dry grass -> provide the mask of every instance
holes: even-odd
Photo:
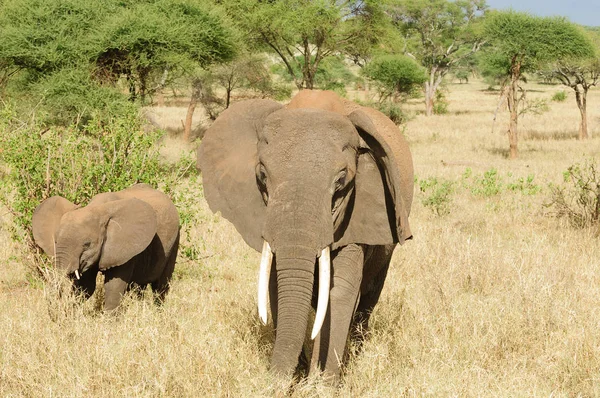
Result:
[[[596,89],[589,97],[592,140],[584,143],[575,140],[579,115],[572,97],[563,103],[550,103],[551,111],[540,116],[526,115],[522,120],[521,159],[514,161],[506,160],[505,111],[500,113],[492,134],[492,116],[497,103],[496,93],[484,92],[484,84],[449,85],[450,114],[426,118],[420,114],[407,124],[405,132],[411,144],[418,179],[433,177],[455,182],[450,214],[439,218],[421,203],[425,194],[417,192],[411,218],[415,239],[397,249],[379,306],[373,314],[373,328],[360,354],[351,356],[340,390],[330,390],[317,379],[302,381],[292,394],[301,397],[326,396],[435,396],[488,397],[507,396],[600,396],[600,239],[594,231],[570,229],[557,220],[542,215],[542,204],[547,198],[546,182],[559,182],[566,167],[587,157],[600,158],[600,93]],[[131,397],[269,396],[273,393],[267,369],[273,334],[270,327],[259,327],[255,307],[256,266],[260,256],[247,247],[231,225],[209,211],[197,178],[183,179],[175,191],[182,213],[192,221],[182,237],[189,254],[180,256],[172,289],[163,308],[154,307],[149,296],[141,300],[128,298],[121,314],[117,317],[94,313],[94,301],[75,306],[69,297],[57,302],[51,288],[34,283],[27,276],[27,254],[21,244],[11,241],[6,227],[11,223],[3,210],[0,236],[0,396]],[[533,195],[504,189],[490,197],[472,194],[470,187],[477,177],[494,167],[505,183],[531,174],[542,191]],[[530,97],[550,98],[558,87],[536,86]],[[188,149],[169,140],[166,158]],[[466,168],[472,168],[472,177],[464,178]]]

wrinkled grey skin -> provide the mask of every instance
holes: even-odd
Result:
[[[212,210],[219,211],[232,222],[248,244],[260,252],[265,239],[274,253],[270,284],[270,301],[276,336],[271,361],[271,371],[288,379],[297,365],[306,333],[311,306],[316,305],[315,265],[317,256],[327,246],[331,247],[332,269],[329,306],[323,326],[315,341],[310,370],[321,370],[338,380],[348,334],[353,319],[366,328],[370,314],[378,300],[395,246],[412,236],[408,222],[413,193],[413,171],[410,151],[398,128],[380,112],[341,99],[331,92],[305,90],[298,94],[286,108],[271,100],[250,100],[235,104],[222,114],[207,131],[198,151],[198,166],[202,171],[205,196]]]
[[[57,267],[71,278],[75,288],[88,298],[95,292],[97,272],[103,272],[105,279],[105,311],[111,311],[118,307],[125,292],[133,286],[143,288],[150,283],[158,302],[162,302],[169,289],[169,282],[174,269],[179,243],[179,215],[171,200],[164,194],[145,184],[138,184],[122,191],[95,195],[87,206],[80,208],[60,196],[51,197],[40,204],[34,212],[32,223],[35,242],[49,255],[55,258]]]

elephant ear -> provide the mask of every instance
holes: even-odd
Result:
[[[263,243],[262,234],[266,207],[257,186],[255,170],[258,162],[257,148],[258,134],[262,129],[266,117],[283,106],[274,101],[261,99],[242,101],[234,104],[219,116],[206,132],[198,150],[197,166],[202,172],[205,198],[213,212],[220,211],[223,217],[232,222],[247,244],[256,250],[261,252]]]
[[[405,240],[413,238],[408,220],[413,196],[414,182],[412,158],[407,143],[394,123],[378,111],[368,108],[363,108],[347,115],[355,126],[361,138],[361,145],[355,182],[355,192],[354,205],[350,219],[341,239],[336,243],[336,247],[355,242],[376,245],[398,243],[402,244]]]
[[[35,209],[32,220],[32,224],[33,236],[36,243],[47,255],[55,257],[54,235],[60,224],[61,219],[64,214],[80,207],[62,197],[58,196],[53,196],[44,201]]]
[[[101,271],[123,264],[147,248],[155,237],[157,229],[157,215],[152,206],[141,200],[133,198],[108,202],[94,207],[103,214],[108,216],[106,223],[106,234],[99,263],[99,267]]]

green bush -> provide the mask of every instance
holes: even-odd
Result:
[[[502,183],[501,178],[496,169],[493,168],[483,173],[483,176],[476,176],[473,183],[471,187],[471,191],[473,195],[478,196],[490,197],[497,195],[501,192],[502,188]]]
[[[368,78],[376,83],[378,87],[381,101],[391,98],[396,99],[408,95],[413,91],[415,87],[420,85],[426,81],[427,77],[423,68],[410,58],[402,55],[385,55],[376,58],[364,67],[362,72]]]
[[[34,95],[32,99],[37,102],[37,114],[37,118],[42,124],[67,126],[72,125],[81,129],[92,119],[103,122],[113,118],[121,118],[136,111],[137,107],[116,89],[111,87],[103,86],[92,80],[91,72],[83,68],[64,68],[41,79],[36,83],[32,85],[31,91]]]
[[[0,139],[0,162],[3,166],[0,191],[0,198],[15,216],[17,225],[30,233],[32,215],[36,206],[49,196],[60,195],[77,204],[86,202],[93,196],[101,192],[121,190],[137,182],[144,182],[157,187],[161,172],[156,143],[160,136],[158,132],[146,133],[142,131],[142,122],[134,111],[120,117],[105,120],[91,119],[84,130],[73,127],[57,127],[43,128],[35,123],[22,125],[14,117],[14,112],[8,105],[1,110]]]
[[[378,103],[371,105],[387,116],[396,124],[400,124],[408,120],[408,116],[401,108],[398,104],[394,103],[386,102]]]
[[[433,110],[434,114],[442,115],[443,114],[447,114],[448,112],[448,108],[449,104],[444,92],[441,88],[436,91]]]
[[[549,187],[551,196],[549,202],[543,205],[551,210],[551,213],[559,217],[566,217],[573,226],[579,228],[589,227],[600,223],[600,166],[589,160],[581,164],[577,163],[569,167],[563,174],[563,185],[559,186],[551,184]]]
[[[511,191],[520,192],[525,195],[535,195],[541,191],[541,187],[534,183],[534,175],[529,175],[525,178],[521,177],[516,180],[516,181],[508,183],[506,186],[507,189]],[[511,176],[511,174],[508,175]]]
[[[443,181],[439,180],[435,177],[430,177],[430,178],[419,181],[419,190],[425,195],[422,200],[422,204],[431,210],[435,215],[442,216],[449,214],[451,209],[452,198],[451,196],[454,191],[454,185],[452,181]]]
[[[557,102],[564,102],[567,98],[567,93],[563,90],[559,91],[558,91],[552,96],[551,100]]]

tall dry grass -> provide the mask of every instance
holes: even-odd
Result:
[[[418,115],[404,127],[412,149],[417,179],[436,178],[454,183],[449,214],[439,217],[422,203],[427,194],[417,190],[410,220],[415,238],[396,250],[381,300],[372,317],[372,328],[360,353],[352,353],[340,388],[332,391],[317,378],[301,381],[291,393],[299,397],[329,396],[388,397],[600,396],[600,238],[595,230],[575,230],[544,214],[542,203],[548,200],[547,182],[560,183],[563,171],[571,164],[589,158],[600,159],[600,91],[589,94],[591,141],[577,142],[578,113],[572,96],[563,103],[549,102],[551,110],[541,116],[525,115],[521,120],[520,160],[507,160],[506,111],[500,112],[492,133],[492,119],[498,98],[481,83],[449,86],[450,114],[430,117]],[[0,236],[0,397],[132,397],[269,396],[274,392],[267,372],[273,329],[259,325],[255,308],[256,272],[259,255],[247,247],[230,224],[208,210],[197,177],[183,178],[173,193],[190,222],[181,239],[189,253],[179,258],[172,288],[163,307],[157,308],[147,294],[140,300],[128,296],[118,317],[95,312],[96,298],[80,306],[70,297],[57,298],[51,285],[42,286],[28,274],[28,252],[7,233],[11,220],[3,209]],[[499,194],[479,195],[471,189],[481,175],[494,167],[503,184]],[[506,188],[507,184],[532,174],[541,191],[533,194]],[[549,99],[558,87],[529,85],[536,90],[529,96]],[[165,158],[187,148],[168,141]]]

